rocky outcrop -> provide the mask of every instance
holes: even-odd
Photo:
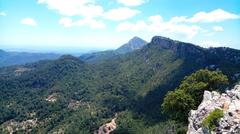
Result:
[[[16,76],[20,76],[21,75],[25,72],[32,71],[30,70],[32,69],[23,67],[20,67],[16,68],[16,70],[14,72]]]
[[[109,134],[117,128],[117,125],[115,121],[116,121],[116,118],[115,118],[111,120],[111,122],[105,124],[100,127],[99,128],[97,132],[94,134]]]
[[[56,96],[59,96],[55,93],[53,93],[53,94],[48,96],[45,100],[49,102],[56,102],[58,97]]]
[[[222,134],[233,134],[240,133],[240,85],[236,85],[232,90],[227,90],[226,93],[220,94],[218,92],[212,91],[214,92],[205,91],[204,93],[204,97],[202,102],[199,106],[197,110],[191,110],[189,119],[189,123],[188,130],[187,134],[208,134],[213,133]],[[223,111],[224,115],[220,120],[215,130],[210,132],[203,124],[203,120],[212,112],[216,109],[219,109]]]

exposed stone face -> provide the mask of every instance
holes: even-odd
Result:
[[[25,72],[32,71],[30,70],[32,69],[23,67],[20,67],[16,68],[16,70],[14,72],[16,76],[19,76]]]
[[[48,96],[45,100],[49,102],[56,102],[57,100],[57,95],[58,94],[54,93],[53,94]]]
[[[202,102],[199,106],[197,110],[191,110],[189,118],[189,123],[188,130],[187,134],[199,134],[218,133],[231,134],[240,133],[240,85],[238,85],[234,87],[234,89],[226,91],[226,93],[220,94],[214,91],[213,92],[205,91],[204,93],[204,97]],[[223,118],[220,119],[219,126],[218,125],[215,132],[208,132],[210,131],[206,129],[208,128],[203,127],[202,122],[209,114],[217,108],[223,110],[224,114]]]
[[[116,121],[116,118],[115,118],[111,120],[111,122],[105,124],[100,127],[99,128],[97,132],[94,134],[109,134],[117,128],[117,125],[115,121]]]
[[[177,46],[176,45],[173,40],[172,40],[168,38],[159,36],[155,36],[154,38],[153,36],[151,43],[155,45],[161,45],[162,48],[167,49],[176,49]]]
[[[151,44],[157,46],[159,46],[159,48],[164,49],[170,50],[174,52],[174,53],[180,57],[184,57],[193,58],[194,60],[195,61],[199,63],[205,63],[206,61],[205,52],[206,50],[200,47],[194,45],[190,43],[188,43],[172,40],[168,38],[160,36],[156,36],[152,38]]]

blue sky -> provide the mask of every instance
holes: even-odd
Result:
[[[75,51],[115,49],[126,42],[134,36],[138,36],[149,42],[153,36],[158,35],[165,36],[177,40],[194,43],[203,47],[216,46],[225,46],[240,49],[240,0],[203,0],[199,1],[193,0],[105,0],[0,0],[0,49],[24,51],[64,51],[66,52]]]

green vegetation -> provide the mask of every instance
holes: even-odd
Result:
[[[215,129],[218,125],[220,120],[224,115],[223,110],[217,109],[216,109],[210,113],[203,121],[202,123],[204,127],[208,128],[209,130],[214,131]]]
[[[182,64],[181,59],[175,61],[174,54],[170,51],[153,50],[148,52],[150,57],[147,59],[142,59],[142,52],[138,51],[133,54],[118,56],[110,60],[97,63],[93,65],[87,64],[76,58],[71,56],[64,56],[57,60],[53,61],[43,61],[23,66],[32,70],[26,72],[19,76],[14,75],[15,68],[7,68],[10,70],[4,70],[5,74],[0,79],[0,100],[1,114],[0,118],[1,124],[12,119],[19,122],[36,118],[39,120],[39,126],[33,129],[32,133],[52,133],[63,129],[65,133],[92,133],[107,120],[111,119],[116,113],[120,112],[129,111],[122,115],[123,117],[117,119],[118,122],[123,122],[125,116],[134,115],[134,120],[128,124],[134,128],[124,127],[125,131],[132,133],[138,130],[140,131],[144,128],[148,128],[159,123],[160,119],[159,115],[160,109],[153,109],[150,111],[146,111],[150,98],[157,98],[159,94],[148,95],[149,91],[154,90],[160,85],[173,77],[176,73],[170,73]],[[80,102],[80,106],[75,111],[67,107],[72,100]],[[56,102],[49,102],[45,99],[52,95],[56,96]],[[151,106],[157,107],[160,103],[158,99],[154,99],[154,103],[151,99]],[[149,64],[145,64],[145,60],[149,60]],[[164,80],[159,76],[165,76]],[[29,113],[35,113],[34,117]],[[153,118],[159,122],[152,121]],[[130,58],[134,56],[134,60]],[[162,66],[157,62],[161,62]],[[118,132],[124,131],[120,129]],[[126,125],[119,125],[119,127]]]
[[[184,124],[175,122],[171,120],[162,122],[152,125],[149,126],[143,119],[141,119],[129,111],[124,111],[119,114],[117,122],[118,126],[116,130],[112,133],[115,134],[180,134],[184,131],[186,134],[186,127]]]
[[[164,113],[168,115],[173,119],[180,121],[187,122],[187,118],[188,114],[191,109],[195,109],[201,102],[203,98],[203,94],[205,90],[212,91],[221,91],[225,88],[228,83],[228,78],[221,72],[215,71],[211,71],[204,69],[205,70],[200,70],[187,77],[182,81],[180,86],[173,91],[168,92],[166,96],[162,105],[163,111]]]
[[[192,95],[187,94],[182,90],[175,90],[177,91],[172,91],[168,92],[168,93],[164,99],[164,103],[162,104],[163,110],[163,112],[170,116],[173,119],[182,121],[186,121],[187,119],[189,110],[194,108],[194,99],[190,96]]]
[[[130,53],[108,57],[107,53],[104,58],[93,61],[85,62],[73,56],[63,56],[57,60],[42,61],[35,63],[22,66],[14,66],[0,69],[0,134],[8,121],[14,121],[21,122],[30,119],[38,119],[37,127],[33,127],[31,133],[53,133],[59,131],[63,131],[67,134],[77,133],[86,134],[93,133],[98,127],[112,119],[117,112],[118,116],[116,121],[118,126],[114,134],[143,134],[147,133],[152,134],[161,134],[184,133],[186,130],[186,122],[189,110],[196,107],[200,102],[204,90],[215,90],[222,91],[227,83],[227,77],[223,75],[224,72],[230,78],[240,68],[240,64],[226,59],[223,61],[218,58],[218,51],[209,52],[209,50],[188,44],[180,42],[169,41],[169,45],[176,43],[177,48],[171,49],[162,48],[161,44],[149,44],[141,49]],[[207,67],[214,63],[223,73],[214,71],[201,70],[193,74],[192,73],[200,69]],[[27,68],[26,72],[16,75],[16,70],[22,67]],[[172,118],[165,117],[161,111],[168,115]],[[169,90],[177,88],[175,91],[171,91],[166,95]],[[54,98],[53,102],[47,100]],[[229,84],[233,83],[231,78]],[[176,88],[180,83],[180,87]]]

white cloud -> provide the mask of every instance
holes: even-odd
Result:
[[[33,26],[37,26],[37,23],[34,19],[30,18],[25,18],[21,20],[20,23],[26,25]]]
[[[125,22],[121,23],[117,26],[116,31],[120,32],[123,31],[129,31],[140,32],[140,31],[152,33],[157,34],[162,34],[166,36],[172,36],[170,35],[181,37],[185,37],[189,39],[190,39],[196,35],[200,32],[203,31],[200,27],[195,25],[177,24],[173,23],[170,21],[164,21],[162,17],[159,15],[155,15],[157,16],[151,16],[149,17],[147,22],[142,21],[138,21],[135,23]]]
[[[121,23],[117,26],[116,31],[120,32],[123,31],[132,31],[137,32],[138,31],[142,31],[148,28],[148,25],[143,21],[137,21],[136,24],[131,23],[129,22],[125,22]]]
[[[208,41],[204,41],[199,44],[203,47],[209,48],[210,47],[218,47],[222,46],[220,42],[211,40],[206,40]]]
[[[106,27],[103,21],[98,19],[103,19],[115,21],[119,21],[128,19],[140,13],[140,11],[126,7],[122,7],[114,9],[110,9],[109,11],[105,12],[102,6],[96,4],[95,0],[38,0],[38,4],[42,4],[47,5],[48,9],[57,11],[63,18],[59,20],[59,24],[64,25],[62,26],[68,27],[79,26],[79,27],[83,26],[87,26],[93,29],[97,29],[104,28]],[[142,0],[134,0],[130,2],[131,5],[136,4],[134,5],[139,4],[143,2]],[[74,21],[70,18],[74,16],[82,18],[83,19],[76,21]],[[120,1],[123,2],[125,1]]]
[[[221,9],[217,9],[215,10],[214,10],[210,12],[199,12],[193,15],[193,17],[182,16],[178,16],[174,17],[170,20],[170,22],[175,23],[180,23],[184,22],[193,23],[201,22],[205,23],[220,22],[227,20],[240,19],[240,16],[223,10]]]
[[[110,11],[105,12],[102,6],[96,4],[95,1],[96,0],[38,0],[38,3],[41,4],[46,4],[49,9],[59,11],[57,12],[64,16],[80,16],[84,18],[91,18],[102,17],[111,20],[115,21],[124,20],[132,17],[141,12],[138,10],[136,10],[125,7],[118,8],[109,10]],[[117,2],[119,2],[130,5],[136,5],[140,4],[144,2],[144,0],[120,0]]]
[[[214,25],[213,30],[217,32],[224,31],[224,28],[220,26],[215,26]]]
[[[132,9],[125,7],[120,8],[112,9],[106,12],[104,12],[104,10],[102,6],[96,4],[94,0],[38,0],[38,3],[47,5],[48,8],[56,11],[63,16],[63,18],[59,20],[59,24],[64,25],[62,26],[68,27],[79,26],[79,27],[83,26],[87,26],[93,29],[97,29],[104,28],[106,27],[103,21],[98,19],[106,19],[114,21],[126,20],[134,16],[139,13],[140,13],[140,11]],[[74,21],[68,17],[72,17],[73,16],[77,16],[82,18],[83,19],[76,21]]]
[[[92,29],[101,29],[106,27],[104,23],[102,21],[98,20],[96,20],[89,18],[82,19],[77,21],[73,21],[72,19],[65,17],[66,18],[62,18],[59,20],[59,24],[64,25],[62,26],[67,27],[80,26],[78,27],[84,26],[88,26]]]
[[[196,13],[193,17],[188,19],[187,21],[190,22],[207,22],[205,23],[210,22],[221,22],[227,20],[235,19],[239,19],[240,17],[240,16],[229,12],[225,11],[221,9],[217,9],[213,11],[206,13],[208,12],[200,12]]]
[[[107,12],[102,16],[106,19],[107,19],[115,21],[119,21],[124,20],[131,18],[136,15],[140,13],[140,12],[141,11],[132,9],[125,7],[121,7],[123,8],[112,9]]]
[[[56,10],[61,14],[67,16],[75,16],[77,15],[89,18],[92,18],[97,17],[102,15],[104,11],[102,7],[98,5],[97,6],[93,0],[38,0],[38,3],[41,4],[46,4],[49,9]]]
[[[185,16],[174,16],[176,17],[172,17],[170,21],[172,23],[179,23],[187,21],[187,17]]]
[[[4,12],[0,12],[0,16],[6,16],[8,15]]]
[[[118,3],[124,4],[126,6],[137,6],[141,5],[145,3],[145,0],[118,0]]]
[[[217,9],[207,13],[206,12],[202,12],[196,13],[193,17],[181,16],[177,16],[173,17],[168,21],[164,21],[164,19],[159,15],[151,16],[145,21],[141,20],[134,23],[129,22],[125,22],[121,23],[116,27],[116,31],[121,32],[121,31],[146,32],[156,34],[161,34],[165,36],[170,36],[180,38],[185,38],[190,39],[197,35],[197,34],[202,33],[209,34],[208,30],[204,29],[197,25],[192,24],[192,23],[199,22],[219,22],[232,19],[239,19],[240,17],[240,16],[237,15],[232,13],[227,12],[221,9]],[[213,29],[215,31],[224,31],[223,27],[219,26],[214,26]],[[218,44],[216,43],[210,42],[211,44],[216,45]],[[211,35],[213,34],[212,32]]]
[[[72,19],[65,17],[66,18],[62,18],[59,20],[59,24],[63,25],[65,27],[72,27],[73,26],[73,22]]]
[[[164,22],[163,21],[163,20],[162,16],[158,15],[154,15],[156,16],[150,16],[148,19],[149,21],[156,24]]]
[[[68,17],[64,17],[59,20],[59,24],[63,25],[65,27],[70,27],[79,26],[77,27],[87,26],[91,28],[92,29],[99,29],[104,28],[106,27],[102,20],[96,20],[96,18],[101,17],[103,16],[104,12],[103,7],[99,5],[96,4],[94,0],[38,0],[38,3],[41,4],[46,4],[49,9],[58,11],[58,13],[64,16],[70,16]],[[68,18],[72,16],[78,16],[82,18],[82,19],[75,21],[74,21],[70,18]]]

